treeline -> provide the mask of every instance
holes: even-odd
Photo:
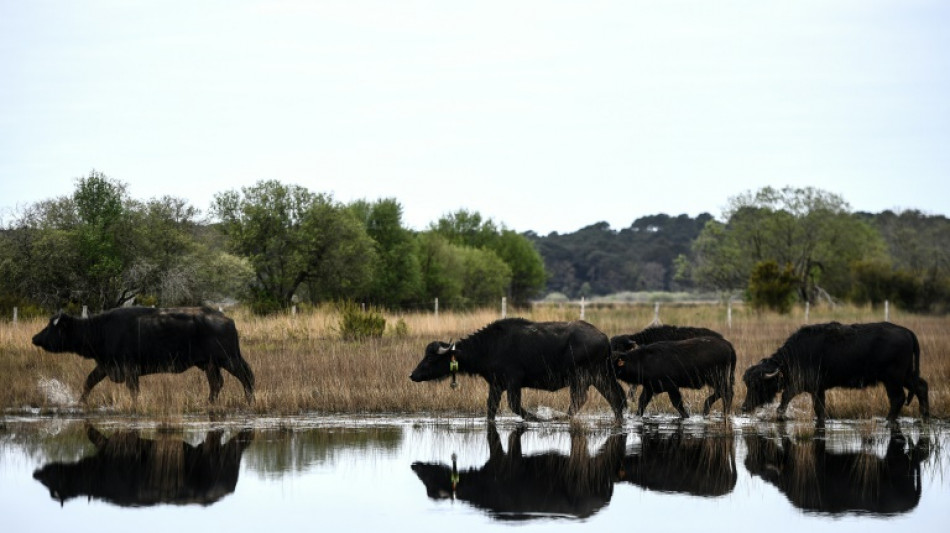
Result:
[[[345,205],[326,195],[276,181],[262,181],[253,186],[217,194],[207,219],[183,199],[167,197],[142,201],[131,198],[126,185],[95,171],[79,179],[72,195],[38,202],[15,213],[0,232],[0,307],[6,315],[15,305],[23,315],[65,308],[76,312],[85,304],[92,312],[134,303],[163,306],[195,305],[209,302],[242,301],[261,313],[330,301],[355,301],[388,308],[431,308],[436,297],[444,309],[464,309],[496,303],[507,296],[514,305],[524,304],[544,290],[543,260],[527,238],[466,210],[445,216],[420,233],[403,227],[401,206],[396,200],[360,201]]]
[[[630,227],[615,232],[605,223],[594,224],[571,234],[540,236],[529,233],[544,258],[549,277],[546,290],[574,298],[630,291],[716,291],[725,296],[746,298],[754,307],[788,311],[796,302],[843,301],[877,304],[888,301],[905,309],[922,312],[945,312],[950,310],[950,220],[941,215],[929,215],[916,211],[870,213],[852,212],[842,197],[814,188],[765,188],[731,197],[722,222],[705,213],[697,217],[657,215],[636,219]]]
[[[401,206],[395,199],[363,200],[345,205],[324,194],[272,180],[217,194],[206,216],[180,198],[165,197],[143,201],[130,197],[126,185],[95,171],[78,180],[73,194],[28,205],[0,228],[0,309],[6,317],[15,305],[23,315],[64,308],[77,311],[82,304],[96,311],[128,304],[170,306],[239,301],[264,314],[298,305],[338,301],[360,302],[392,309],[427,309],[437,297],[443,309],[463,309],[496,304],[505,296],[516,307],[553,292],[568,298],[591,297],[630,291],[716,291],[724,297],[743,297],[755,307],[787,311],[797,302],[842,301],[877,304],[888,301],[910,311],[950,312],[950,220],[916,211],[855,214],[841,196],[813,188],[765,188],[732,197],[721,221],[706,213],[695,217],[660,214],[640,218],[618,232],[602,221],[569,234],[520,234],[465,210],[443,216],[422,232],[403,227]]]
[[[560,293],[570,298],[588,297],[628,291],[677,291],[691,289],[693,284],[676,276],[676,259],[689,253],[692,244],[708,222],[714,218],[707,213],[694,218],[684,215],[673,217],[663,214],[637,218],[630,227],[615,231],[605,221],[585,227],[574,233],[564,234],[552,233],[543,237],[531,232],[526,234],[536,245],[544,260],[548,278],[546,288],[548,293]]]

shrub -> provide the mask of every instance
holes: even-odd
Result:
[[[341,315],[340,328],[341,337],[345,340],[358,340],[368,338],[381,338],[385,330],[386,320],[380,311],[371,307],[367,310],[363,310],[360,305],[353,302],[342,302],[339,306]]]
[[[769,309],[785,314],[789,313],[795,300],[795,294],[798,283],[791,265],[787,265],[781,271],[776,261],[765,261],[757,264],[750,277],[748,292],[748,297],[752,307],[758,311]]]

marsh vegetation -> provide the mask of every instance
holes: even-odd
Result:
[[[461,378],[459,389],[451,389],[448,382],[412,383],[408,377],[430,341],[459,339],[500,317],[496,309],[459,313],[384,313],[386,324],[383,336],[344,341],[339,313],[329,306],[299,313],[259,316],[239,308],[225,311],[236,320],[242,352],[255,373],[257,384],[255,404],[247,406],[240,384],[228,375],[218,403],[209,407],[205,374],[195,369],[181,373],[143,377],[138,401],[134,404],[125,385],[105,381],[93,390],[86,405],[78,404],[79,390],[93,363],[71,354],[49,354],[31,345],[31,337],[45,326],[45,319],[0,323],[0,404],[6,412],[79,410],[171,416],[210,412],[279,415],[307,413],[423,413],[436,416],[484,417],[487,386],[483,380]],[[727,327],[725,307],[717,305],[664,305],[659,314],[663,324],[702,326],[719,331],[735,346],[737,354],[736,399],[746,396],[740,372],[773,353],[790,334],[806,322],[803,312],[787,314],[757,313],[739,306],[733,310],[731,327]],[[916,332],[921,345],[921,374],[929,383],[932,417],[945,420],[950,411],[950,317],[915,315],[892,311],[890,320]],[[854,419],[884,417],[888,403],[882,387],[861,390],[831,390],[828,395],[828,417]],[[612,305],[586,308],[585,319],[610,336],[641,330],[654,320],[653,305]],[[883,310],[868,307],[826,306],[811,309],[808,322],[867,322],[883,320]],[[529,409],[547,408],[565,413],[570,399],[567,389],[555,392],[524,390],[523,404]],[[569,305],[542,305],[507,313],[533,320],[577,320],[579,308]],[[611,418],[609,406],[593,393],[581,416]],[[788,415],[807,419],[813,415],[807,394],[793,400]],[[676,412],[664,395],[651,402],[646,417]],[[708,391],[683,391],[689,411],[697,413]],[[900,416],[917,417],[917,403],[904,408]],[[500,416],[510,414],[504,404]]]

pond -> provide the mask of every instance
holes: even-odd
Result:
[[[629,419],[623,428],[612,427],[607,419],[521,424],[506,418],[491,426],[482,419],[380,417],[314,417],[165,420],[43,417],[38,416],[0,418],[0,509],[5,531],[203,531],[366,530],[457,531],[516,527],[521,531],[564,529],[606,530],[785,531],[936,531],[950,524],[950,466],[944,446],[950,434],[950,426],[901,420],[899,429],[888,428],[883,420],[830,422],[822,433],[806,425],[765,423],[741,418],[722,420]]]

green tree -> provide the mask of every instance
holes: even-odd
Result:
[[[189,305],[231,296],[235,280],[247,275],[247,265],[216,247],[206,236],[211,235],[197,222],[198,212],[181,199],[166,197],[141,202],[129,198],[125,184],[94,171],[87,177],[79,179],[73,195],[39,202],[26,208],[3,233],[0,246],[0,290],[22,301],[31,301],[50,309],[73,305],[87,305],[94,311],[117,306],[134,299],[140,303],[163,305]]]
[[[410,307],[424,299],[422,275],[417,250],[418,242],[411,231],[402,227],[402,206],[394,199],[385,199],[372,203],[364,201],[355,202],[349,206],[359,220],[363,221],[367,233],[374,241],[378,261],[373,279],[368,289],[368,299],[389,307]]]
[[[707,224],[695,247],[712,246],[711,263],[703,267],[726,275],[723,264],[735,269],[737,274],[748,279],[755,264],[770,261],[783,265],[790,265],[797,280],[799,297],[812,302],[821,295],[835,294],[840,297],[850,294],[854,280],[850,266],[858,261],[886,257],[883,242],[875,230],[859,217],[849,212],[848,205],[840,196],[813,188],[784,188],[780,190],[766,187],[754,193],[748,192],[731,199],[725,227]]]
[[[479,213],[462,210],[445,216],[430,226],[430,231],[441,235],[452,244],[484,250],[492,252],[506,264],[509,270],[510,284],[502,295],[506,294],[511,298],[513,305],[525,305],[543,290],[547,277],[544,267],[544,261],[534,244],[529,238],[503,227],[498,227],[492,220],[484,220]]]
[[[430,302],[435,298],[439,298],[440,304],[448,308],[467,309],[477,306],[496,305],[511,283],[511,269],[493,251],[489,250],[454,244],[440,234],[433,232],[423,232],[418,237],[419,262],[425,289],[426,302]]]
[[[511,230],[503,229],[490,248],[509,267],[511,274],[511,281],[508,293],[514,305],[528,305],[533,298],[539,296],[546,283],[547,275],[544,268],[544,263],[537,249],[529,239]]]
[[[417,251],[423,286],[423,292],[426,306],[437,297],[442,304],[451,307],[463,307],[464,273],[464,266],[461,258],[456,252],[458,247],[450,243],[445,237],[431,231],[417,234]]]
[[[691,278],[700,287],[712,289],[728,295],[746,286],[750,269],[747,256],[742,253],[741,246],[726,225],[710,219],[692,245],[693,260],[689,261],[685,255],[681,255],[677,262],[678,276]]]
[[[302,187],[282,184],[274,179],[243,188],[241,192],[229,191],[216,195],[213,210],[235,253],[247,258],[255,273],[255,280],[250,289],[255,309],[265,312],[289,307],[300,289],[306,284],[306,296],[312,301],[344,299],[363,291],[371,278],[375,259],[371,240],[353,213],[333,201],[331,197],[313,193]]]
[[[127,197],[124,184],[110,179],[100,172],[93,171],[88,177],[79,179],[73,199],[79,222],[74,229],[76,235],[78,264],[74,267],[85,275],[79,299],[89,303],[92,308],[101,310],[119,306],[133,299],[137,293],[136,287],[127,283],[123,276],[128,270],[133,259],[130,233],[131,227],[130,213],[126,205]]]

